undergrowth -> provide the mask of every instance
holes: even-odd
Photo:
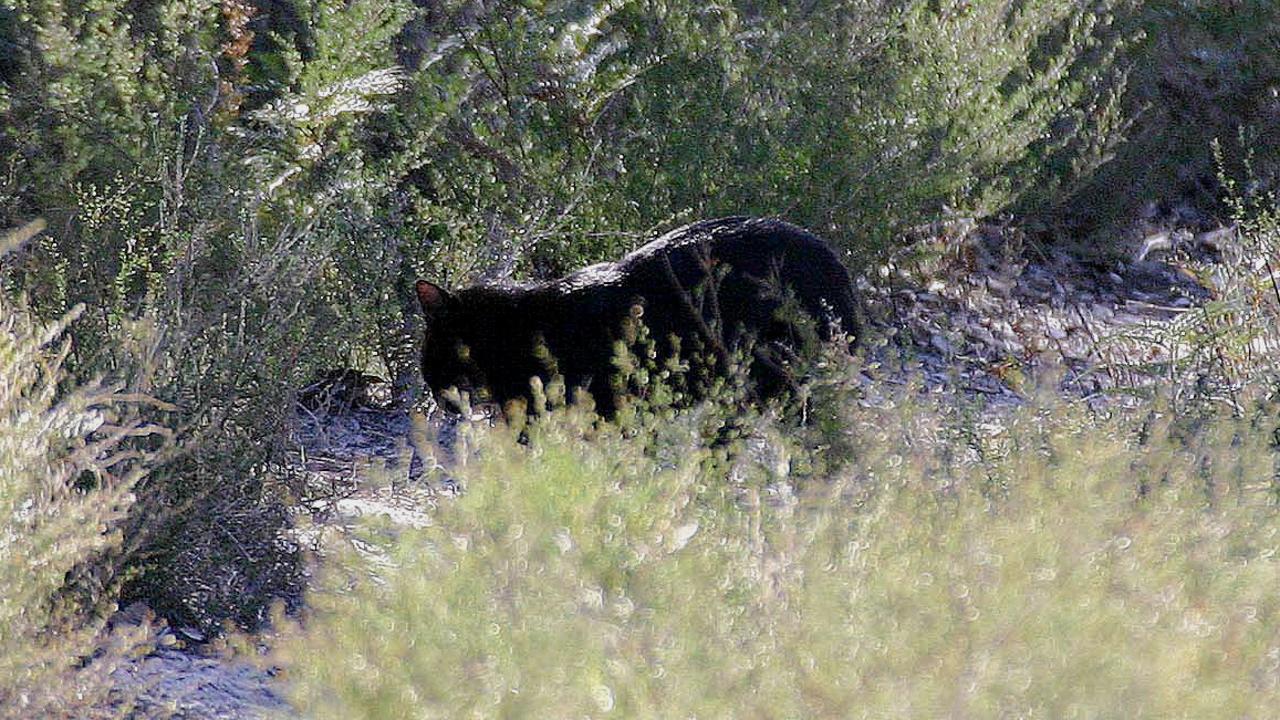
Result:
[[[138,441],[164,439],[164,430],[138,424],[128,409],[128,401],[99,383],[68,387],[63,364],[70,348],[65,333],[73,315],[52,323],[37,323],[28,311],[0,297],[0,426],[0,602],[0,718],[102,718],[127,716],[132,707],[131,687],[117,686],[110,673],[147,648],[150,636],[146,628],[123,628],[111,635],[104,630],[104,616],[112,609],[115,587],[101,587],[92,570],[101,557],[120,549],[122,521],[134,502],[133,490],[160,443]]]
[[[317,718],[478,717],[1098,717],[1122,711],[1129,717],[1265,717],[1280,697],[1280,540],[1270,414],[1261,403],[1247,416],[1188,428],[1165,409],[1134,418],[1099,419],[1057,402],[1022,409],[975,433],[954,433],[957,418],[944,408],[918,403],[859,404],[846,392],[839,403],[841,450],[829,432],[759,414],[743,419],[743,440],[714,448],[706,442],[707,421],[725,413],[714,401],[642,427],[600,424],[579,407],[554,411],[523,426],[476,429],[457,471],[466,492],[441,506],[425,530],[372,521],[351,546],[336,544],[310,597],[310,610],[276,650],[299,708]]]
[[[1274,381],[1280,344],[1280,270],[1275,262],[1280,245],[1280,206],[1276,192],[1256,176],[1252,153],[1245,152],[1243,178],[1231,176],[1221,143],[1215,142],[1211,145],[1218,165],[1218,182],[1223,189],[1223,203],[1229,211],[1229,223],[1215,232],[1214,256],[1207,260],[1181,256],[1177,262],[1193,271],[1210,296],[1202,302],[1182,309],[1172,320],[1127,327],[1101,339],[1098,347],[1103,358],[1099,368],[1119,378],[1122,392],[1140,392],[1148,396],[1157,389],[1166,391],[1182,412],[1214,405],[1243,413],[1242,398],[1262,383]]]

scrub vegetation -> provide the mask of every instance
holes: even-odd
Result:
[[[279,654],[298,704],[319,717],[620,715],[651,716],[1264,716],[1275,700],[1277,674],[1273,366],[1275,207],[1279,11],[1271,1],[979,0],[409,2],[405,0],[0,0],[0,650],[0,713],[21,717],[125,717],[133,704],[106,682],[112,661],[138,651],[144,633],[107,632],[112,607],[141,600],[174,626],[259,631],[279,608]],[[659,232],[698,219],[734,214],[782,216],[831,240],[856,276],[939,219],[995,218],[1027,228],[1031,248],[1075,242],[1101,261],[1128,253],[1120,232],[1145,202],[1184,196],[1237,224],[1222,294],[1157,341],[1194,349],[1143,409],[1100,418],[1048,393],[988,433],[977,412],[859,388],[849,358],[826,357],[800,402],[750,409],[730,381],[693,408],[672,403],[661,368],[623,357],[621,386],[642,392],[612,423],[554,401],[531,420],[468,430],[456,464],[465,493],[441,501],[427,530],[370,525],[364,553],[332,547],[310,569],[291,526],[309,498],[285,471],[296,390],[335,367],[373,370],[393,379],[397,399],[421,398],[415,278],[458,287],[480,279],[543,279],[622,254]]]

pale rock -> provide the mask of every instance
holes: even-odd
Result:
[[[993,276],[986,277],[986,287],[992,292],[1002,297],[1007,298],[1011,295],[1014,283],[1010,281],[1000,279]]]

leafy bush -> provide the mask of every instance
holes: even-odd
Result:
[[[300,708],[317,717],[559,717],[617,713],[627,717],[856,716],[860,717],[1134,715],[1264,716],[1280,694],[1275,462],[1265,412],[1248,421],[1219,420],[1191,436],[1171,431],[1168,414],[1153,414],[1140,435],[1132,421],[1099,422],[1065,409],[1021,410],[998,431],[956,433],[938,410],[908,406],[846,411],[843,424],[850,455],[825,459],[813,433],[754,418],[748,439],[732,450],[707,448],[700,422],[718,413],[707,405],[636,431],[589,424],[578,411],[557,412],[524,428],[525,445],[508,426],[478,433],[460,470],[468,492],[441,506],[425,530],[372,521],[354,546],[331,555],[302,626],[287,634],[278,650]],[[811,474],[819,461],[839,466],[828,478]]]
[[[894,229],[938,215],[945,205],[979,215],[1058,199],[1107,157],[1126,124],[1119,113],[1126,69],[1118,53],[1128,37],[1112,21],[1133,8],[1122,0],[1082,4],[850,0],[802,9],[771,3],[662,4],[552,3],[533,9],[515,5],[476,16],[468,10],[438,10],[454,23],[452,31],[435,28],[431,49],[400,107],[401,137],[424,146],[406,153],[420,213],[436,215],[453,236],[474,237],[437,269],[465,276],[488,269],[492,256],[473,256],[476,245],[498,255],[501,270],[547,273],[618,251],[650,227],[720,214],[780,214],[861,253],[886,245]]]
[[[297,547],[285,540],[287,494],[266,470],[284,451],[277,437],[290,412],[289,394],[318,370],[342,363],[362,336],[351,331],[348,342],[337,341],[342,309],[319,281],[334,272],[335,238],[316,229],[346,200],[339,191],[351,178],[333,171],[357,119],[387,87],[339,76],[343,70],[364,78],[377,57],[390,66],[397,23],[381,35],[367,22],[383,4],[351,5],[359,23],[331,27],[342,14],[328,6],[313,38],[312,63],[284,62],[289,86],[275,89],[276,105],[220,107],[231,96],[216,68],[243,58],[219,42],[219,9],[212,4],[176,1],[133,12],[122,3],[13,3],[4,28],[18,52],[0,93],[0,143],[14,160],[0,197],[0,216],[22,217],[48,209],[50,228],[4,266],[7,289],[27,293],[40,317],[55,317],[77,303],[88,309],[75,328],[69,367],[79,378],[105,374],[163,402],[163,420],[176,426],[178,450],[137,489],[141,499],[129,524],[126,561],[133,569],[125,598],[143,599],[173,621],[213,628],[225,619],[254,625],[276,597],[296,598],[300,581]],[[315,114],[282,112],[309,103]]]
[[[130,705],[119,693],[109,697],[111,670],[148,640],[146,632],[121,631],[107,638],[100,618],[110,607],[114,588],[97,586],[86,572],[104,553],[119,550],[122,521],[134,501],[133,488],[147,465],[146,447],[129,446],[138,438],[162,432],[131,421],[110,388],[92,384],[66,389],[63,362],[69,349],[65,335],[72,316],[47,325],[34,322],[28,312],[0,298],[0,438],[0,587],[0,716],[6,718],[53,718],[124,717]]]

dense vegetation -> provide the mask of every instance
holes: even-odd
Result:
[[[0,317],[7,329],[0,404],[3,463],[1,577],[27,577],[2,599],[0,641],[14,666],[68,674],[93,651],[99,619],[117,597],[142,598],[175,623],[258,627],[274,600],[298,608],[303,574],[300,551],[284,532],[297,491],[278,473],[294,390],[331,367],[377,368],[395,378],[401,398],[417,397],[412,279],[541,278],[630,249],[656,230],[719,213],[778,214],[831,238],[855,271],[892,249],[904,230],[941,217],[1012,214],[1043,230],[1043,242],[1103,232],[1146,201],[1192,192],[1199,203],[1218,203],[1212,139],[1253,239],[1261,243],[1276,227],[1266,199],[1280,163],[1261,138],[1276,129],[1280,14],[1269,2],[919,0],[540,2],[250,0],[0,0],[0,229],[44,225],[0,247]],[[697,424],[724,407],[670,413],[668,431],[584,430],[573,416],[545,421],[545,466],[523,460],[501,428],[487,438],[466,499],[443,514],[441,527],[490,537],[464,558],[420,550],[437,542],[430,533],[401,537],[404,613],[508,593],[492,583],[527,582],[491,565],[517,562],[497,521],[569,528],[573,540],[615,517],[641,535],[617,535],[563,561],[529,545],[558,578],[554,592],[585,589],[641,613],[609,621],[625,652],[589,644],[591,615],[517,639],[540,653],[543,631],[565,639],[545,653],[584,653],[584,674],[535,680],[528,712],[559,692],[595,703],[600,686],[632,714],[732,714],[731,700],[640,678],[626,660],[663,654],[683,669],[722,667],[726,683],[776,682],[759,706],[806,713],[874,685],[887,703],[898,698],[873,672],[908,662],[927,640],[951,649],[917,701],[934,702],[962,676],[979,690],[953,707],[983,714],[1025,677],[1000,674],[1006,653],[1050,651],[995,621],[964,634],[954,602],[922,593],[918,629],[895,620],[896,574],[927,565],[970,574],[981,602],[1010,602],[1003,594],[1040,593],[1049,609],[1106,600],[1092,584],[1081,598],[982,578],[975,549],[945,550],[1028,526],[1047,529],[1010,550],[1017,563],[1071,563],[1117,525],[1138,524],[1154,546],[1183,530],[1143,519],[1161,510],[1242,534],[1206,534],[1203,557],[1163,618],[1147,629],[1151,652],[1210,664],[1214,646],[1180,635],[1150,640],[1188,607],[1211,615],[1233,586],[1213,569],[1222,553],[1267,559],[1265,409],[1235,433],[1249,449],[1237,478],[1194,500],[1210,451],[1174,450],[1163,439],[1107,443],[1051,423],[1043,463],[1025,468],[925,467],[931,456],[859,436],[861,419],[831,399],[824,420],[759,420],[760,433],[826,434],[792,449],[814,477],[791,510],[733,493],[766,493],[779,470],[742,471],[747,458],[700,450]],[[494,680],[428,690],[409,678],[359,692],[424,694],[482,713],[533,658],[480,632],[491,609],[421,632],[450,634],[467,652],[429,635],[425,664],[506,661],[457,676]],[[1121,558],[1099,571],[1141,605],[1185,559],[1140,555],[1154,576]],[[1108,472],[1145,461],[1124,453],[1179,458],[1159,473],[1170,490],[1134,506]],[[633,555],[661,521],[682,529],[697,520],[688,553]],[[890,542],[910,548],[884,575],[833,550],[839,542],[865,542],[891,560]],[[928,477],[955,491],[926,516],[929,538],[879,524],[939,497]],[[1272,609],[1260,600],[1234,663],[1265,656]],[[1173,680],[1190,665],[1150,679],[1151,713],[1199,689]],[[701,589],[726,600],[697,628],[671,595]],[[1113,605],[1091,630],[1119,644],[1137,632]],[[1007,709],[1059,714],[1061,683]],[[795,572],[825,555],[838,571],[811,592]],[[0,707],[8,703],[37,676],[2,669]],[[1103,651],[1079,676],[1099,678],[1129,660]],[[1008,515],[987,507],[993,477],[1010,493]],[[662,491],[688,498],[672,515],[650,514]],[[601,462],[621,456],[636,460],[612,485]],[[385,604],[357,622],[407,622]],[[895,451],[910,462],[888,475],[871,470]],[[1237,576],[1244,589],[1267,580],[1265,563]],[[1240,694],[1242,705],[1267,698],[1265,658],[1254,695]],[[446,583],[435,572],[455,561],[475,564]],[[801,673],[819,663],[845,668],[848,678]],[[737,642],[745,663],[733,664],[714,640]],[[313,675],[344,693],[343,668]],[[708,645],[683,647],[674,635],[697,631]],[[1079,502],[1096,494],[1111,504],[1095,515]],[[316,612],[350,610],[321,592]],[[1114,452],[1061,461],[1091,444]],[[359,603],[388,591],[360,585]],[[1058,556],[1056,517],[1069,518]],[[932,422],[904,409],[895,422]],[[877,660],[843,657],[865,645]]]
[[[97,653],[103,669],[111,667],[147,641],[146,632],[120,633],[107,640],[100,636],[101,620],[86,622],[85,611],[108,599],[105,591],[83,576],[86,559],[120,545],[119,525],[135,500],[131,492],[152,458],[123,448],[129,437],[166,435],[164,428],[140,426],[127,410],[127,401],[104,386],[87,385],[61,394],[62,366],[69,348],[64,334],[74,315],[47,325],[34,323],[28,313],[0,299],[0,378],[0,532],[0,583],[4,588],[0,603],[0,717],[82,718],[87,708],[105,707],[112,687],[105,673],[72,672],[81,654]],[[75,578],[78,594],[65,593],[68,578]]]
[[[1003,430],[960,442],[956,417],[930,406],[861,407],[848,391],[830,397],[840,407],[841,444],[755,416],[750,450],[723,454],[706,447],[704,425],[714,408],[627,430],[593,427],[571,411],[536,422],[524,447],[507,427],[481,436],[464,471],[467,495],[440,508],[434,526],[417,530],[375,523],[328,567],[304,628],[285,638],[276,659],[290,669],[294,698],[310,718],[520,717],[999,717],[1265,717],[1280,697],[1280,537],[1277,533],[1273,406],[1251,405],[1247,416],[1188,431],[1163,407],[1143,417],[1105,422],[1058,408],[1027,408]]]

